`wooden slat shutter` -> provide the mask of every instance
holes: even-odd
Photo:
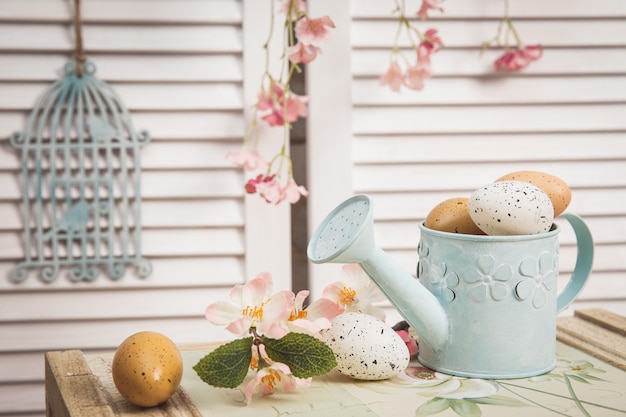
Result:
[[[151,131],[152,142],[142,150],[142,250],[153,266],[152,276],[141,280],[130,272],[117,282],[103,275],[92,282],[72,283],[63,275],[46,285],[34,274],[18,286],[8,279],[13,266],[23,258],[19,176],[20,160],[7,141],[12,132],[21,130],[37,97],[61,75],[63,66],[73,55],[72,0],[0,0],[0,277],[0,415],[43,416],[44,405],[42,352],[55,349],[109,350],[116,347],[126,336],[141,330],[161,331],[178,343],[205,342],[232,336],[205,321],[204,308],[213,301],[227,300],[230,288],[262,271],[272,272],[276,289],[291,289],[290,205],[270,207],[258,197],[244,194],[244,174],[225,159],[226,152],[239,149],[264,67],[263,43],[267,36],[269,20],[259,25],[258,16],[270,16],[269,2],[253,0],[83,0],[83,35],[87,56],[97,67],[96,76],[110,83],[128,107],[135,127]],[[283,134],[267,129],[261,132],[262,152],[275,152],[273,136]]]

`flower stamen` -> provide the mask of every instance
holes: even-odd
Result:
[[[357,294],[355,290],[351,288],[344,286],[339,292],[339,302],[344,305],[350,305],[356,302],[357,300]]]
[[[273,369],[269,369],[268,374],[262,377],[261,380],[261,384],[265,386],[269,389],[270,392],[274,392],[277,385],[279,381],[280,383],[281,377],[280,373]]]
[[[303,319],[307,317],[308,316],[308,312],[306,310],[302,309],[296,309],[290,313],[289,321],[293,321],[297,319]]]
[[[242,310],[242,314],[244,317],[248,317],[257,320],[262,320],[263,316],[263,310],[262,306],[247,306]]]

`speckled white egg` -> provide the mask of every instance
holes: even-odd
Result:
[[[323,332],[324,341],[332,350],[336,358],[338,371],[343,374],[356,379],[367,380],[380,380],[390,378],[404,371],[408,365],[410,360],[409,352],[404,342],[396,332],[382,321],[368,314],[347,312],[339,315],[332,320],[333,327]]]
[[[470,216],[479,228],[489,235],[519,235],[543,233],[549,231],[552,225],[554,217],[554,209],[550,199],[544,191],[532,184],[520,181],[500,181],[480,187],[470,196],[468,207]]]

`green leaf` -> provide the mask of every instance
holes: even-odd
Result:
[[[198,361],[198,362],[193,368],[201,379],[206,383],[216,387],[231,388],[235,388],[241,384],[248,372],[252,355],[252,351],[253,337],[242,338],[221,346]]]
[[[515,407],[522,407],[527,406],[527,404],[515,398],[511,398],[503,396],[497,395],[490,395],[492,396],[472,398],[468,400],[478,404]]]
[[[449,408],[451,400],[444,398],[436,397],[423,404],[416,410],[415,415],[417,417],[421,417],[428,416],[439,413]]]
[[[280,339],[274,339],[263,337],[262,341],[265,346],[265,350],[270,359],[276,362],[280,362],[288,365],[293,375],[299,378],[307,378],[323,374],[329,372],[337,365],[333,352],[326,344],[311,336],[300,333],[289,333]]]
[[[481,417],[482,413],[479,407],[473,402],[467,399],[450,399],[450,406],[459,416],[464,417]]]
[[[588,380],[599,381],[603,382],[606,381],[605,379],[598,377],[595,376],[590,374],[585,374],[584,377],[584,379]]]
[[[565,374],[564,376],[579,382],[587,384],[590,384],[590,382],[580,376],[571,374]]]

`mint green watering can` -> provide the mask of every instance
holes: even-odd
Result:
[[[530,377],[550,371],[556,365],[556,318],[578,295],[589,278],[593,257],[593,239],[584,221],[574,214],[564,213],[560,215],[571,224],[577,239],[577,260],[572,276],[562,292],[557,294],[559,240],[560,227],[556,224],[546,233],[530,235],[505,236],[467,235],[436,231],[420,225],[419,260],[417,268],[418,280],[375,245],[372,201],[367,195],[357,195],[346,200],[332,211],[318,227],[308,245],[308,258],[315,263],[358,263],[377,285],[419,336],[419,361],[426,366],[440,372],[466,377],[497,379]]]

